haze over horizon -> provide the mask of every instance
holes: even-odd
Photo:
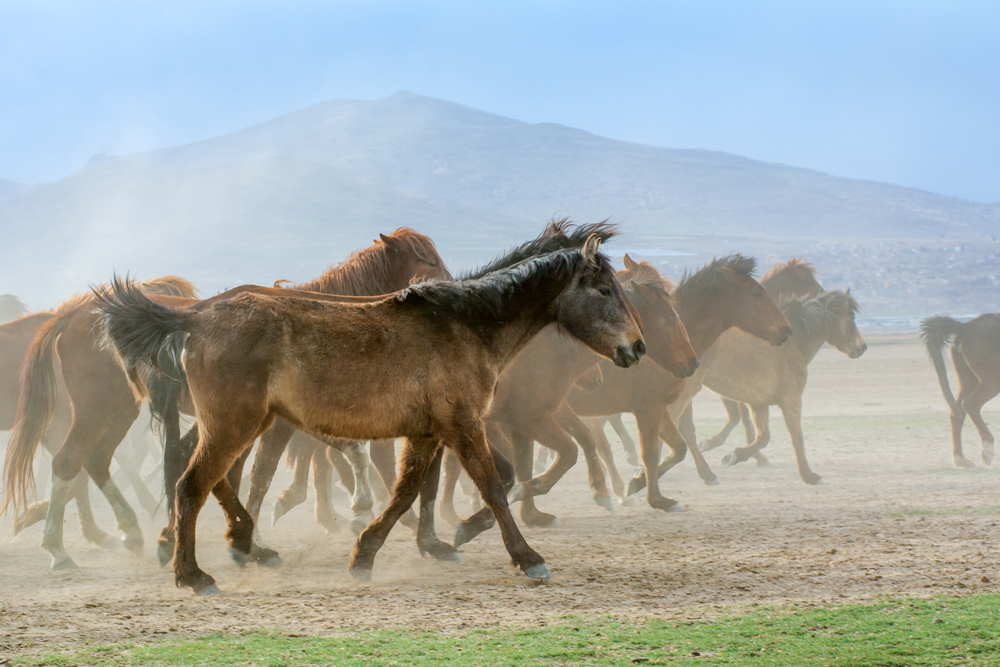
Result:
[[[82,168],[94,154],[125,154],[182,145],[232,132],[329,99],[380,99],[404,89],[529,123],[551,122],[601,136],[655,146],[715,150],[763,161],[817,170],[837,176],[895,184],[985,203],[1000,201],[1000,127],[995,120],[1000,104],[999,6],[983,3],[760,3],[684,3],[655,7],[569,3],[505,4],[503,8],[450,4],[417,5],[389,2],[359,6],[307,4],[291,8],[263,3],[173,4],[166,8],[105,1],[81,6],[53,3],[5,3],[0,13],[0,178],[21,183],[54,182]]]

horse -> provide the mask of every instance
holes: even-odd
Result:
[[[33,464],[38,445],[60,411],[66,396],[71,407],[71,421],[52,461],[52,487],[46,513],[46,523],[42,546],[51,553],[53,569],[73,568],[75,564],[63,547],[63,528],[65,505],[72,496],[80,500],[80,482],[74,482],[81,470],[86,470],[108,500],[114,510],[122,544],[134,552],[141,552],[142,538],[135,514],[110,475],[109,468],[113,452],[139,414],[139,408],[121,370],[111,356],[96,346],[97,336],[92,295],[73,299],[41,323],[25,352],[20,374],[16,413],[4,466],[4,500],[0,514],[12,508],[17,512],[28,509],[29,500],[34,494]],[[137,289],[161,294],[191,297],[196,292],[190,283],[178,277],[167,276],[142,283]],[[108,410],[106,399],[123,393],[126,400]],[[60,364],[56,375],[56,356]]]
[[[860,306],[848,290],[830,290],[813,297],[786,297],[778,303],[793,329],[793,334],[785,344],[776,348],[740,331],[725,332],[703,358],[705,373],[703,384],[722,396],[749,404],[756,432],[755,442],[746,447],[737,448],[722,459],[726,466],[745,461],[769,443],[769,405],[777,405],[780,409],[792,442],[801,479],[808,484],[822,484],[822,478],[811,470],[806,459],[801,423],[802,397],[807,382],[807,366],[826,342],[853,359],[859,358],[868,348],[854,321]]]
[[[644,364],[629,373],[601,361],[605,383],[595,392],[573,391],[569,398],[569,407],[579,416],[600,416],[630,412],[635,415],[639,428],[643,472],[629,482],[628,495],[638,492],[652,473],[657,483],[648,484],[647,499],[652,507],[665,511],[680,511],[677,502],[660,494],[658,477],[685,458],[688,447],[667,409],[680,398],[689,380],[678,378],[652,364]],[[700,358],[724,331],[732,327],[740,328],[775,345],[783,344],[792,331],[787,320],[764,289],[752,276],[755,259],[734,254],[713,261],[693,274],[685,274],[673,294],[677,312],[686,329],[693,349]],[[716,478],[697,450],[690,448],[702,479],[709,483]],[[671,455],[660,462],[660,436],[671,449]]]
[[[142,367],[157,367],[162,353],[182,357],[188,385],[198,418],[199,442],[192,461],[176,486],[177,544],[174,561],[176,583],[203,595],[219,592],[213,578],[198,567],[194,552],[197,515],[211,491],[221,500],[233,497],[225,475],[234,461],[279,415],[311,431],[351,439],[405,437],[402,468],[388,508],[357,538],[349,570],[359,579],[369,580],[375,556],[395,522],[417,497],[424,476],[444,445],[455,450],[498,522],[513,563],[533,579],[550,578],[544,559],[527,544],[512,518],[486,441],[484,423],[500,372],[537,332],[554,322],[623,368],[637,364],[646,347],[629,305],[595,236],[581,249],[563,250],[530,259],[477,280],[418,284],[378,302],[340,305],[301,294],[270,296],[249,293],[210,299],[186,308],[170,308],[156,304],[126,282],[114,280],[113,291],[98,295],[106,337],[135,381]],[[230,547],[249,554],[253,522],[239,504],[225,503]]]
[[[586,457],[589,481],[595,503],[607,509],[612,509],[597,446],[583,422],[567,424],[559,419],[567,396],[576,385],[594,391],[604,383],[598,362],[601,358],[573,339],[550,327],[533,339],[505,371],[498,382],[493,407],[486,421],[488,438],[506,455],[512,455],[518,482],[509,493],[508,502],[521,501],[521,516],[527,525],[545,527],[558,524],[556,517],[538,511],[533,502],[534,496],[546,494],[577,461],[577,442]],[[658,274],[655,282],[630,281],[622,285],[640,316],[647,350],[646,357],[678,377],[690,376],[697,367],[698,362],[669,294],[660,287]],[[531,478],[532,448],[535,441],[552,449],[556,455],[552,466],[537,477]],[[458,527],[456,542],[469,540],[483,529],[475,515]],[[445,478],[453,494],[454,472]],[[443,517],[454,514],[442,508]]]
[[[774,301],[777,303],[786,298],[799,296],[814,297],[824,290],[816,277],[817,271],[813,265],[800,258],[793,258],[782,264],[775,265],[759,281]],[[755,441],[756,434],[747,404],[722,396],[721,400],[727,412],[727,422],[717,434],[699,443],[699,448],[704,452],[723,445],[734,428],[742,422],[748,446]],[[690,443],[698,442],[693,430],[693,416],[686,412],[682,419],[684,425],[691,424],[690,433],[683,426],[681,430]],[[754,457],[759,465],[767,465],[768,461],[759,451]]]
[[[498,270],[510,267],[526,259],[557,250],[582,247],[589,238],[595,235],[602,243],[617,234],[617,228],[606,221],[575,225],[566,218],[550,220],[539,236],[505,253],[478,269],[461,274],[459,280],[478,280]],[[420,516],[417,531],[417,545],[420,552],[440,560],[462,560],[454,546],[438,539],[434,526],[434,507],[441,464],[437,461],[432,463],[424,489],[421,493]],[[248,509],[260,502],[266,492],[277,466],[281,451],[267,438],[263,438],[252,471]],[[507,490],[514,484],[514,471],[504,457],[491,447],[494,462]],[[493,518],[487,512],[478,516],[482,526],[467,530],[471,535],[492,525]],[[395,452],[389,449],[377,453],[385,457],[390,467],[395,461]],[[351,525],[358,534],[365,528],[357,521]],[[460,526],[454,542],[461,544],[463,540]],[[371,455],[377,456],[374,447]]]
[[[977,429],[982,441],[982,459],[987,466],[991,463],[994,455],[994,438],[981,415],[983,405],[1000,393],[1000,314],[988,312],[964,323],[945,316],[926,317],[921,323],[921,335],[936,372],[941,389],[950,411],[954,465],[961,468],[974,468],[973,462],[965,458],[962,448],[961,433],[967,414]],[[949,343],[958,381],[958,398],[953,395],[949,384],[942,351]]]

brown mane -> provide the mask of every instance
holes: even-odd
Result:
[[[720,269],[731,269],[747,277],[752,277],[753,273],[756,268],[756,258],[742,255],[737,252],[723,257],[714,259],[708,264],[692,274],[685,271],[674,293],[675,298],[680,298],[683,293],[695,290],[703,290],[708,293],[715,293],[724,283],[724,278],[720,273]]]
[[[772,297],[776,299],[786,296],[791,296],[805,292],[810,296],[817,296],[823,289],[816,277],[818,271],[813,264],[805,261],[801,257],[791,259],[784,263],[775,265],[761,278],[760,282]]]
[[[848,310],[856,314],[860,311],[860,306],[856,300],[843,290],[827,290],[814,297],[803,296],[793,297],[784,297],[778,304],[796,333],[801,332],[812,335],[827,329],[844,316]]]
[[[389,255],[389,249],[385,242],[377,240],[374,245],[354,252],[341,263],[329,268],[319,277],[304,283],[293,285],[291,289],[349,296],[364,296],[394,292],[396,287],[391,284],[392,261]],[[437,255],[435,247],[430,238],[406,227],[400,227],[389,235],[398,243],[405,245],[410,252],[425,260],[435,259]],[[278,287],[288,281],[278,281],[274,287]]]

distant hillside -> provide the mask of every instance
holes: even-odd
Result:
[[[614,215],[629,237],[619,242],[622,247],[650,246],[705,251],[768,247],[779,253],[811,243],[875,242],[900,238],[979,238],[1000,230],[1000,206],[978,204],[903,187],[833,177],[816,171],[759,162],[719,152],[665,149],[612,140],[553,124],[528,124],[427,97],[404,93],[376,101],[329,101],[236,132],[185,146],[98,160],[65,179],[0,199],[0,219],[9,251],[0,270],[0,290],[28,295],[32,303],[50,302],[88,283],[105,279],[115,270],[147,276],[176,271],[198,282],[210,293],[234,283],[308,278],[381,233],[406,224],[432,236],[453,268],[486,260],[502,248],[534,235],[548,218],[557,214],[588,222]]]
[[[2,179],[0,179],[0,199],[4,199],[24,192],[30,189],[32,186]]]

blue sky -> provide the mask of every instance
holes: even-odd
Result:
[[[530,122],[555,122],[609,137],[669,147],[712,149],[854,177],[895,183],[983,202],[1000,202],[1000,2],[581,2],[426,3],[378,2],[64,2],[0,0],[0,178],[24,182],[54,181],[81,167],[94,153],[118,154],[185,143],[223,133],[331,98],[374,99],[405,89]]]

